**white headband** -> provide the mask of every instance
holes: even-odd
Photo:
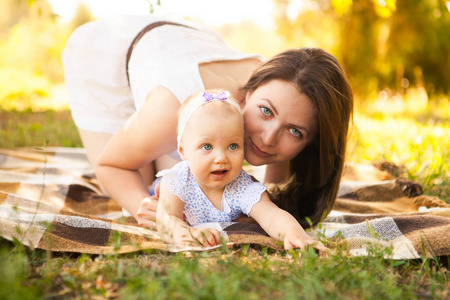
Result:
[[[185,128],[189,119],[195,110],[202,105],[210,102],[219,100],[229,103],[235,107],[239,112],[242,116],[242,112],[239,105],[234,101],[227,100],[230,96],[230,92],[224,91],[217,94],[213,94],[205,92],[196,96],[184,107],[180,114],[178,121],[178,130],[177,141],[178,145],[179,145]]]

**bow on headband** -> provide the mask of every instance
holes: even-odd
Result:
[[[205,101],[218,100],[227,100],[230,96],[230,92],[226,91],[224,91],[217,94],[215,94],[204,92],[203,95],[202,95],[205,100]]]

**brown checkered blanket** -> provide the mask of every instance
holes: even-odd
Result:
[[[29,247],[55,251],[99,254],[132,252],[147,249],[155,249],[171,251],[198,250],[202,248],[181,248],[163,243],[156,232],[138,226],[132,218],[123,216],[121,209],[114,201],[100,193],[93,172],[88,163],[83,149],[65,148],[49,148],[45,149],[24,148],[12,150],[0,149],[0,233],[3,238],[10,240],[16,239]],[[358,179],[348,170],[347,180],[343,182],[334,209],[324,222],[309,232],[312,236],[326,238],[331,245],[341,245],[352,255],[367,255],[371,245],[385,246],[392,250],[392,259],[412,259],[422,257],[450,255],[450,206],[440,199],[423,195],[420,185],[403,179],[376,181],[352,181],[348,179]],[[243,244],[263,245],[278,250],[282,249],[281,244],[269,237],[257,225],[242,223],[215,223],[210,225],[220,229],[223,235],[228,237],[230,247]]]

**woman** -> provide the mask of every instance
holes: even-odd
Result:
[[[176,136],[177,110],[188,95],[207,89],[225,88],[239,101],[244,114],[245,126],[245,159],[252,165],[267,165],[264,183],[271,184],[272,197],[275,203],[292,214],[304,226],[317,223],[327,215],[336,197],[343,166],[349,122],[353,108],[352,92],[342,68],[332,55],[320,49],[295,49],[286,51],[265,62],[260,55],[247,55],[229,48],[217,33],[196,23],[161,19],[151,16],[131,16],[91,22],[82,26],[72,35],[63,54],[66,81],[71,97],[70,104],[73,116],[89,158],[104,190],[145,227],[154,228],[155,214],[157,202],[155,197],[150,198],[148,187],[153,181],[155,172],[171,167],[178,161]]]

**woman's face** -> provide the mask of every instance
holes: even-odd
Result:
[[[285,81],[277,80],[273,80],[259,87],[252,93],[247,94],[245,105],[243,112],[244,114],[245,135],[244,144],[245,158],[247,162],[253,165],[261,165],[288,161],[292,159],[314,140],[318,132],[318,123],[315,111],[312,103],[309,98],[299,92],[294,85]]]

